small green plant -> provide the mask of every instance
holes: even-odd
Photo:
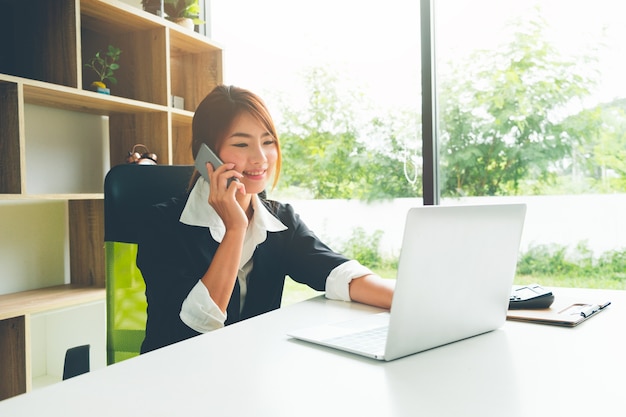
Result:
[[[204,21],[199,18],[200,12],[200,8],[198,0],[164,0],[164,10],[167,15],[167,20],[173,20],[181,18],[187,18],[192,19],[194,24],[197,25],[205,23]]]
[[[100,80],[92,82],[92,86],[96,86],[102,88],[106,88],[105,80],[113,84],[117,84],[117,79],[113,76],[115,70],[119,69],[119,65],[117,62],[122,51],[119,48],[109,45],[106,54],[102,55],[99,50],[96,54],[85,66],[92,69],[98,76]]]
[[[383,231],[379,230],[374,231],[369,235],[364,228],[358,227],[352,230],[352,234],[348,240],[344,242],[341,248],[341,252],[348,257],[357,260],[361,263],[371,268],[377,268],[382,266],[383,260],[379,252],[380,241],[383,235]]]
[[[572,248],[565,245],[555,244],[531,245],[526,252],[520,255],[517,269],[516,284],[525,284],[538,282],[546,286],[555,286],[601,288],[626,289],[626,250],[611,250],[594,257],[586,242],[580,242]]]

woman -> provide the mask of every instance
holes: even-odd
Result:
[[[357,262],[334,252],[310,231],[290,205],[268,200],[264,191],[273,178],[272,186],[277,183],[281,162],[280,144],[271,116],[260,98],[247,90],[219,85],[198,106],[192,124],[192,151],[196,156],[202,143],[206,143],[225,163],[216,169],[208,162],[209,183],[195,171],[187,195],[158,205],[148,217],[138,248],[137,263],[145,279],[148,304],[148,318],[142,352],[147,352],[208,331],[279,308],[286,276],[325,293],[327,298],[365,303],[390,309],[394,283],[382,279]]]

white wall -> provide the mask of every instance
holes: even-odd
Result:
[[[65,283],[69,278],[69,267],[66,258],[66,249],[68,245],[67,218],[67,204],[62,201],[40,201],[34,202],[28,201],[0,201],[0,294],[10,293]]]
[[[48,385],[62,380],[65,353],[69,348],[86,344],[90,344],[90,371],[106,367],[106,331],[106,309],[104,300],[75,307],[71,307],[35,314],[31,318],[31,349],[33,385],[34,389]]]
[[[130,5],[136,7],[143,9],[142,5],[141,0],[119,0],[122,2]]]
[[[108,117],[26,104],[24,110],[26,123],[25,127],[26,145],[26,190],[27,194],[86,193],[101,193],[104,175],[109,169]]]
[[[457,200],[442,200],[443,205],[466,204],[488,204],[500,202],[524,202],[528,206],[521,246],[522,250],[526,250],[530,244],[546,244],[555,243],[574,246],[582,241],[587,241],[589,247],[597,253],[618,249],[626,250],[626,193],[605,195],[548,196],[512,197],[488,197],[468,198]],[[345,241],[351,234],[352,229],[359,226],[368,231],[383,230],[384,234],[381,243],[381,251],[395,255],[399,254],[406,212],[410,207],[422,205],[421,199],[397,199],[392,201],[367,204],[356,201],[334,200],[298,200],[290,201],[310,228],[330,243]]]
[[[26,194],[89,193],[102,193],[104,177],[109,168],[108,117],[56,109],[26,104],[24,108],[25,118],[25,156]],[[23,200],[0,200],[0,294],[9,293],[62,284],[69,282],[69,253],[67,210],[67,202],[62,200]]]

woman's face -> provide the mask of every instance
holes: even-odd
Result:
[[[243,112],[235,118],[219,150],[219,157],[225,163],[235,163],[234,169],[245,176],[241,181],[245,186],[247,194],[256,194],[262,192],[270,181],[274,172],[278,156],[278,142],[263,125],[247,112]]]

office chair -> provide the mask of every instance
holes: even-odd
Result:
[[[90,345],[87,344],[70,348],[66,351],[62,379],[64,380],[86,373],[90,371]]]
[[[138,355],[145,335],[146,313],[145,283],[141,274],[136,265],[138,225],[145,210],[154,204],[162,202],[185,192],[190,178],[193,172],[193,166],[173,165],[145,165],[129,164],[115,166],[105,176],[104,187],[106,295],[107,311],[107,361],[109,365]]]

